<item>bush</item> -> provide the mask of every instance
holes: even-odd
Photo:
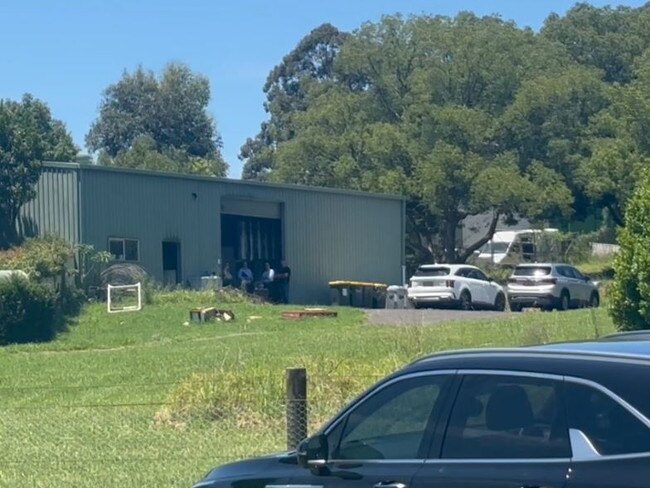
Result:
[[[631,199],[626,210],[625,226],[619,233],[619,243],[621,248],[614,261],[614,267],[615,279],[610,289],[610,312],[616,326],[621,330],[634,330],[650,328],[650,177],[646,177]]]
[[[68,274],[74,272],[74,247],[63,239],[51,236],[42,238],[28,239],[22,246],[9,249],[0,253],[0,269],[16,269],[21,270],[28,274],[32,279],[54,281],[65,280]]]
[[[74,265],[75,261],[76,248],[63,239],[51,236],[41,238],[29,239],[19,246],[0,253],[0,269],[21,270],[29,276],[29,280],[13,278],[0,283],[0,344],[51,340],[66,324],[67,317],[78,315],[85,301],[84,293],[77,287],[75,277],[78,276]]]
[[[31,282],[21,277],[11,277],[10,279],[0,282],[0,344],[35,342],[51,340],[56,334],[62,325],[61,316],[57,311],[56,297],[51,288]]]

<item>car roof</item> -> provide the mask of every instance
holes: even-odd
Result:
[[[524,267],[548,267],[565,266],[569,266],[573,267],[574,266],[568,264],[562,263],[553,263],[544,262],[540,263],[525,263],[517,264],[516,266],[517,268]]]
[[[423,357],[408,365],[406,369],[415,368],[420,369],[434,364],[438,360],[470,358],[481,358],[498,357],[505,358],[526,357],[539,359],[570,358],[600,361],[618,360],[636,360],[650,367],[650,330],[647,337],[638,333],[636,340],[631,339],[632,335],[628,335],[628,340],[622,340],[620,335],[605,337],[598,339],[570,342],[566,342],[508,348],[480,348],[440,352]]]
[[[650,335],[642,338],[641,336],[636,340],[623,340],[619,337],[607,337],[600,339],[589,341],[559,343],[533,346],[528,348],[532,350],[548,351],[567,352],[590,353],[594,355],[611,356],[611,355],[624,356],[630,356],[650,359]]]
[[[650,340],[650,330],[637,330],[633,331],[628,331],[615,333],[610,335],[605,336],[600,340],[613,341],[637,341]]]
[[[420,269],[429,269],[444,268],[448,268],[453,271],[462,268],[466,268],[479,269],[475,266],[463,264],[448,264],[442,263],[440,264],[424,264],[417,267]]]

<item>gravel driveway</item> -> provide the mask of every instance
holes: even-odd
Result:
[[[514,315],[509,312],[479,311],[467,311],[436,309],[375,309],[367,311],[370,325],[433,325],[456,321],[489,320],[496,320]]]

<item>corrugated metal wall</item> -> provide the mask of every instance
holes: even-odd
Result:
[[[18,224],[19,232],[25,237],[48,234],[60,236],[73,243],[78,242],[79,218],[79,199],[77,171],[74,167],[70,168],[48,167],[44,168],[44,170],[36,186],[36,197],[22,207]]]
[[[195,281],[203,274],[220,269],[221,239],[221,200],[235,197],[241,200],[280,203],[284,211],[284,251],[292,271],[291,299],[299,303],[326,303],[329,299],[328,282],[335,279],[346,279],[392,283],[400,283],[403,254],[402,215],[402,200],[342,192],[312,190],[298,187],[253,184],[234,180],[213,180],[80,166],[81,233],[83,241],[103,250],[107,249],[109,237],[139,239],[141,265],[158,280],[162,280],[162,240],[173,240],[181,242],[181,263],[183,280]]]

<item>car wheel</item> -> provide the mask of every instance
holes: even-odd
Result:
[[[470,292],[464,291],[461,294],[459,302],[459,309],[467,311],[472,310],[472,304]]]
[[[564,290],[563,290],[560,297],[559,308],[560,309],[558,310],[565,311],[569,310],[570,306],[570,296],[568,291]]]
[[[505,297],[502,293],[498,293],[495,299],[494,310],[497,311],[502,312],[505,310],[506,306],[506,301]]]
[[[523,308],[521,304],[515,304],[511,303],[510,306],[510,310],[513,312],[520,312],[524,309]]]
[[[589,307],[592,308],[598,308],[600,304],[599,296],[597,292],[593,292],[590,298],[589,303]]]

